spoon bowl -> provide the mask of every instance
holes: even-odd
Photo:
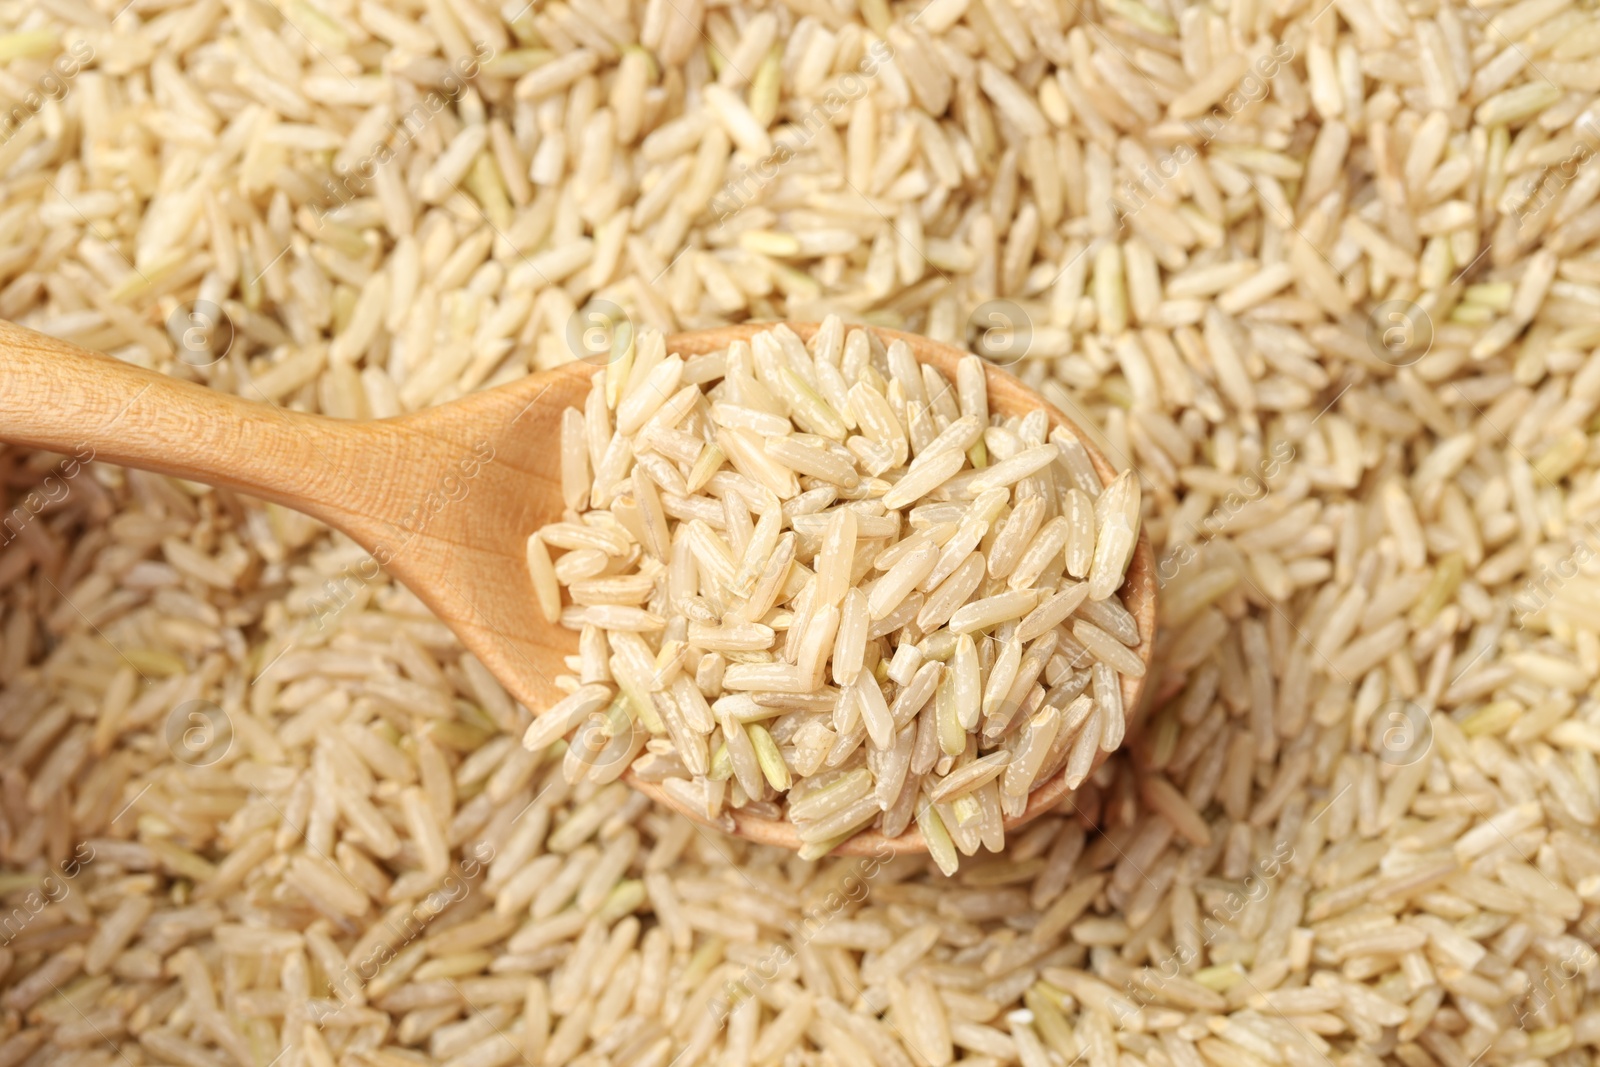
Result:
[[[364,422],[302,413],[268,403],[237,362],[226,365],[226,384],[236,384],[242,397],[160,374],[0,321],[0,440],[65,454],[89,446],[97,459],[232,489],[303,512],[347,534],[371,554],[371,563],[340,574],[338,595],[316,605],[313,640],[347,600],[350,585],[377,576],[372,563],[406,585],[522,704],[544,709],[565,695],[554,682],[577,647],[576,634],[546,621],[538,608],[525,557],[527,536],[562,515],[559,412],[582,405],[596,367],[580,361],[414,413]],[[1091,436],[1010,374],[987,367],[990,410],[1006,416],[1038,408],[1081,440],[1103,482],[1117,475]],[[1154,643],[1155,571],[1149,540],[1141,531],[1123,591],[1140,633],[1139,654],[1148,667]],[[716,351],[772,325],[748,324],[669,336],[666,349],[687,356]],[[734,812],[736,834],[760,843],[798,850],[801,844],[792,824]],[[915,356],[953,379],[960,350],[908,334],[873,327],[881,341],[904,340]],[[835,850],[842,855],[927,850],[915,825],[895,839],[863,831]],[[1068,792],[1061,773],[1033,791],[1024,813],[1005,822],[1010,830],[1060,803]],[[634,789],[693,819],[697,814],[630,772],[624,778]],[[1135,724],[1143,680],[1123,677],[1123,704]],[[817,326],[790,324],[804,340]]]

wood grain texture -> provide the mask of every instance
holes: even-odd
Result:
[[[87,443],[97,459],[239,490],[304,512],[346,533],[422,600],[523,704],[538,712],[563,695],[553,682],[576,647],[576,635],[546,622],[538,610],[524,556],[527,535],[560,516],[559,428],[562,409],[582,405],[594,367],[578,362],[424,411],[385,420],[354,422],[289,411],[154,373],[0,321],[0,440],[66,454]],[[1010,414],[1038,408],[1082,439],[1104,480],[1117,473],[1082,431],[1008,373],[990,367],[990,410]],[[1129,573],[1127,602],[1138,621],[1146,664],[1154,645],[1155,567],[1147,538],[1141,535]],[[745,325],[669,337],[668,349],[688,356],[713,351],[768,327]],[[912,335],[877,329],[882,340],[904,339],[918,357],[952,378],[962,352]],[[841,846],[841,854],[926,850],[914,828],[892,842],[866,833]],[[799,848],[788,824],[736,816],[739,834],[769,844]],[[1019,825],[1055,805],[1067,791],[1060,778],[1034,792],[1026,813],[1007,826]],[[1132,715],[1139,706],[1140,681],[1124,679],[1124,703]],[[630,785],[677,809],[659,788],[629,778]],[[796,323],[796,332],[808,339],[817,326]]]
[[[300,510],[348,534],[440,617],[517,699],[536,711],[561,698],[553,679],[564,670],[562,657],[576,649],[576,635],[546,623],[537,609],[524,559],[527,534],[560,516],[559,414],[567,405],[581,405],[594,368],[576,363],[448,404],[392,419],[354,422],[295,412],[160,375],[0,321],[0,439],[62,453],[87,442],[98,459],[234,489]]]

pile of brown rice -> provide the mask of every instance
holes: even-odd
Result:
[[[1294,0],[1187,6],[1179,0],[788,0],[763,6],[683,0],[388,0],[0,0],[0,316],[254,399],[354,418],[414,409],[571,357],[587,310],[614,303],[642,329],[837,314],[982,346],[1099,436],[1103,452],[1138,473],[1162,579],[1160,637],[1143,727],[1056,813],[946,879],[917,857],[806,861],[693,828],[614,783],[566,786],[560,760],[517,743],[530,719],[405,591],[363,569],[360,549],[296,516],[225,493],[61,457],[4,452],[7,515],[0,557],[0,1067],[416,1067],[1003,1064],[1106,1067],[1589,1064],[1599,1046],[1600,578],[1593,524],[1600,512],[1600,249],[1600,16],[1591,0]]]
[[[687,361],[647,328],[593,376],[584,404],[561,412],[562,517],[529,535],[526,554],[534,593],[547,620],[579,632],[579,651],[555,682],[568,696],[540,712],[522,740],[535,753],[566,738],[565,777],[605,784],[631,768],[639,780],[657,782],[681,811],[731,834],[735,813],[789,824],[804,859],[820,858],[865,829],[896,840],[912,826],[944,875],[955,873],[961,856],[1004,848],[1005,822],[1051,801],[1031,795],[1057,777],[1076,790],[1126,735],[1125,697],[1145,675],[1148,638],[1120,592],[1139,537],[1139,481],[1127,470],[1106,486],[1079,435],[1050,423],[1044,409],[991,412],[984,361],[961,356],[953,381],[896,338],[887,345],[831,314],[806,342],[784,323]]]

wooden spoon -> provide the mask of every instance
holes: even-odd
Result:
[[[540,710],[565,695],[553,683],[576,648],[576,635],[544,621],[525,565],[528,535],[561,515],[559,426],[562,409],[582,406],[595,365],[578,361],[429,409],[393,418],[360,422],[301,413],[169,377],[0,321],[0,440],[60,453],[92,448],[96,459],[238,490],[296,509],[342,531],[372,554],[372,562],[341,572],[314,611],[321,623],[337,613],[378,565],[411,589],[522,704]],[[1081,439],[1103,481],[1118,473],[1083,431],[1010,374],[988,368],[990,410],[1007,415],[1037,408]],[[1141,534],[1123,592],[1141,633],[1140,655],[1148,666],[1154,642],[1155,572],[1148,538]],[[768,327],[754,324],[680,334],[667,340],[667,350],[689,356],[715,351]],[[872,831],[858,835],[836,850],[847,855],[927,850],[915,826],[891,841]],[[736,833],[757,842],[798,850],[800,842],[791,824],[735,814]],[[903,339],[917,357],[954,379],[959,350],[912,335],[874,328],[881,340]],[[1016,827],[1052,807],[1068,793],[1062,775],[1033,792],[1026,812],[1006,823]],[[654,784],[628,774],[629,784],[664,805],[695,818]],[[1132,717],[1138,708],[1143,679],[1122,678],[1124,705]],[[809,339],[816,325],[794,324],[800,337]]]

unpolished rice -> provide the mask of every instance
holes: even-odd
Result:
[[[1592,418],[1597,394],[1594,13],[1586,4],[1175,5],[573,3],[561,5],[401,4],[21,4],[0,19],[8,120],[0,157],[0,316],[226,391],[347,418],[394,415],[571,358],[614,303],[641,329],[842,315],[981,346],[1074,418],[1118,465],[1138,468],[1145,521],[1160,554],[1162,637],[1142,729],[1058,811],[946,880],[920,859],[803,862],[722,837],[561,773],[560,745],[521,764],[519,709],[404,589],[354,578],[365,553],[292,512],[161,478],[8,449],[8,541],[0,555],[0,882],[2,1066],[303,1063],[405,1067],[459,1057],[650,1067],[748,1061],[790,1003],[811,997],[811,1018],[777,1061],[901,1064],[975,1053],[1060,1064],[1586,1064],[1600,1046],[1594,967],[1600,733],[1588,697],[1600,659]],[[687,476],[639,456],[672,520],[728,521],[690,502],[728,457],[698,436],[641,429]],[[174,759],[165,722],[188,699],[215,702],[234,725],[230,750],[209,767]],[[928,419],[899,431],[886,393],[850,450],[874,479],[915,457]],[[416,783],[458,869],[508,864],[500,882],[426,875],[399,796]],[[590,490],[632,494],[604,396],[581,413]],[[476,949],[429,960],[429,937],[494,911],[519,925]],[[234,342],[217,361],[180,348],[197,299],[227,313]],[[771,157],[752,157],[705,101],[714,81],[774,140]],[[640,849],[597,909],[583,876],[631,828]],[[901,797],[914,799],[942,756],[935,730],[897,732],[914,750]],[[317,869],[369,899],[365,915],[338,915],[301,890]],[[690,360],[654,418],[728,372],[721,355]],[[1053,435],[1067,480],[1093,503],[1103,490],[1079,442]],[[782,911],[789,924],[700,928],[710,887],[740,917]],[[553,562],[565,584],[603,578],[614,556],[578,548]],[[1097,700],[1069,694],[1053,751],[1065,763]],[[864,333],[832,340],[846,382],[875,359]],[[992,672],[1023,653],[1005,624],[974,648]],[[575,1005],[559,973],[582,941],[590,981]],[[399,847],[332,788],[318,762],[380,815]],[[154,908],[98,976],[96,969],[141,899]],[[895,374],[895,389],[938,406],[925,382]],[[944,826],[928,826],[938,857],[960,855]],[[958,376],[957,411],[989,421]],[[330,971],[311,931],[346,954]]]
[[[537,553],[544,545],[621,557],[637,531],[639,569],[567,585],[577,604],[546,617],[621,642],[653,670],[686,668],[663,695],[664,682],[639,676],[615,695],[627,715],[672,743],[639,759],[712,822],[728,811],[781,812],[796,777],[867,763],[867,782],[820,809],[814,799],[787,813],[810,854],[858,830],[889,824],[914,758],[899,739],[934,735],[942,757],[916,771],[927,805],[970,806],[1012,760],[1014,744],[1023,743],[1029,757],[1018,767],[1041,769],[1055,736],[1054,719],[1032,721],[1046,693],[1033,689],[1063,634],[1076,632],[1086,654],[1130,678],[1144,676],[1144,660],[1090,618],[1122,634],[1133,619],[1119,600],[1087,600],[1105,584],[1104,568],[1128,563],[1127,537],[1138,525],[1138,483],[1125,474],[1101,495],[1083,552],[1095,561],[1088,581],[1061,580],[1069,520],[1055,514],[1030,546],[1023,538],[1069,499],[1054,477],[1062,455],[1039,414],[962,416],[950,383],[893,340],[879,356],[872,340],[830,315],[808,349],[787,326],[759,332],[724,351],[721,374],[699,375],[704,409],[682,404],[653,427],[700,438],[673,458],[639,433],[661,395],[676,389],[683,360],[650,329],[594,378],[586,410],[616,405],[616,431],[604,452],[652,458],[632,471],[633,494],[608,497],[595,488],[567,518],[530,535],[530,568],[537,583],[561,573]],[[700,471],[706,505],[720,504],[723,522],[654,520],[654,481],[689,480],[700,455],[720,443],[733,470]],[[540,751],[611,699],[612,690],[571,677],[557,680],[574,695],[538,717],[524,743]],[[840,447],[851,423],[872,424],[877,439],[907,442],[908,463],[862,468],[859,448]],[[1027,648],[1013,677],[1007,660],[992,674],[973,642],[1002,626]],[[1002,576],[991,577],[982,544],[997,523],[1015,518],[1016,531]],[[1092,741],[1108,752],[1125,733],[1121,700],[1102,702]],[[979,361],[969,355],[959,375],[969,410],[989,411]],[[734,712],[754,692],[795,708],[764,725]],[[1049,777],[1022,779],[1013,771],[1006,790],[1008,815]],[[679,757],[694,783],[672,782],[662,760]],[[832,362],[848,349],[860,353],[852,382]],[[986,439],[1008,458],[977,462],[973,450]],[[834,381],[835,408],[805,383]],[[985,814],[982,840],[996,848],[1004,837]],[[985,720],[981,698],[987,681],[1001,687]],[[699,664],[711,654],[739,658],[708,673]],[[685,561],[675,580],[660,564],[670,558]],[[951,830],[965,846],[978,824]],[[585,776],[615,776],[610,761]],[[923,647],[943,650],[925,663]],[[1051,690],[1064,705],[1073,692]],[[1091,602],[1093,615],[1071,616]]]

